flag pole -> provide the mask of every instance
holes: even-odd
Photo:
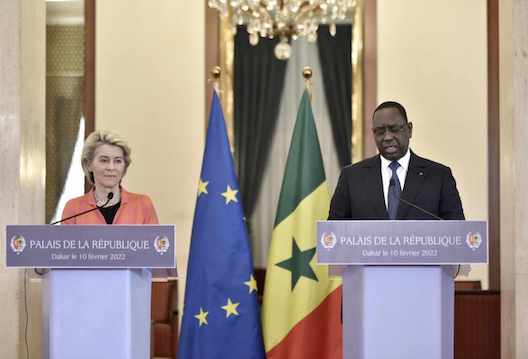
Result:
[[[218,92],[218,84],[221,74],[220,67],[215,67],[211,70],[209,80],[214,87],[199,181],[194,214],[187,269],[187,276],[180,335],[177,358],[197,359],[218,357],[236,359],[265,359],[265,352],[261,333],[260,312],[258,304],[256,283],[253,273],[253,267],[246,225],[243,219],[243,211],[230,143]]]
[[[305,80],[305,85],[309,95],[310,101],[311,103],[312,101],[312,96],[313,84],[312,77],[313,73],[311,67],[307,66],[306,65],[303,69],[302,74]]]

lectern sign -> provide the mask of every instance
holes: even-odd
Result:
[[[7,226],[6,237],[6,255],[8,267],[74,268],[175,268],[175,236],[174,225],[72,225],[55,226],[47,225],[13,225]]]
[[[322,264],[399,264],[414,265],[488,263],[487,223],[482,221],[319,221],[317,225],[317,250],[318,262]]]

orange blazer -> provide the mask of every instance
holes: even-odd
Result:
[[[114,218],[113,224],[159,224],[157,215],[151,200],[147,195],[138,194],[129,192],[121,187],[121,204]],[[94,190],[92,190],[85,195],[69,200],[66,204],[62,216],[63,219],[71,216],[96,207],[96,203],[94,195]],[[63,222],[63,224],[107,224],[99,209],[93,211]]]

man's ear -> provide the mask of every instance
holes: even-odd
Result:
[[[413,127],[412,122],[410,122],[408,123],[409,133],[409,138],[412,138],[412,131]]]

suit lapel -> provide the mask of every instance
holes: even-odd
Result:
[[[411,156],[403,190],[401,196],[405,200],[411,203],[414,203],[416,197],[423,187],[424,181],[428,174],[428,168],[427,163],[417,156],[411,151]],[[408,213],[410,206],[400,201],[396,219],[405,219]]]
[[[364,187],[367,192],[367,198],[373,199],[371,203],[373,212],[375,216],[384,219],[388,219],[388,213],[385,204],[383,185],[381,173],[381,161],[379,155],[364,163],[365,173],[364,179],[365,179]]]

